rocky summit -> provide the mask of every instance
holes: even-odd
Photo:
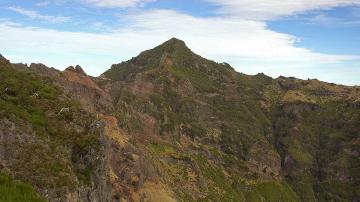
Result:
[[[311,80],[282,77],[274,79],[263,74],[251,76],[236,72],[229,64],[211,61],[192,52],[183,41],[174,38],[127,61],[115,65],[98,77],[89,77],[80,66],[70,67],[62,71],[39,64],[13,64],[0,55],[0,201],[150,201],[154,202],[183,201],[266,201],[272,202],[313,201],[360,201],[360,87],[351,87]]]

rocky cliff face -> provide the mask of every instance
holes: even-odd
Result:
[[[111,196],[111,189],[107,176],[108,164],[107,149],[107,141],[104,137],[105,126],[103,121],[88,109],[86,105],[82,105],[70,92],[75,92],[77,84],[66,83],[74,89],[67,88],[68,94],[60,84],[66,80],[60,79],[64,74],[43,65],[33,65],[15,69],[8,63],[0,61],[0,87],[1,91],[0,98],[0,160],[1,174],[11,176],[16,179],[32,185],[38,191],[42,197],[51,201],[109,201]],[[14,192],[6,191],[6,185],[1,184],[5,189],[1,189],[4,193],[0,194],[5,201],[30,201],[25,197],[33,195],[14,188]]]
[[[220,201],[360,201],[359,172],[360,88],[335,85],[313,80],[303,80],[282,77],[273,79],[263,74],[250,76],[238,73],[226,63],[219,64],[196,55],[181,40],[172,39],[157,47],[144,52],[131,60],[114,65],[99,78],[88,77],[80,66],[70,67],[63,72],[38,64],[27,65],[11,64],[3,58],[1,75],[5,82],[1,81],[1,89],[7,89],[0,98],[1,128],[0,160],[2,171],[33,186],[43,197],[52,201]],[[23,91],[22,82],[16,80],[17,71],[39,83]],[[34,168],[19,166],[24,159],[33,159]],[[69,181],[56,183],[60,176],[66,176]],[[49,175],[52,184],[45,183],[44,175]],[[79,102],[76,108],[68,102]],[[47,121],[39,122],[35,118],[42,118]],[[46,162],[47,167],[35,162]],[[49,93],[55,88],[57,93]],[[29,149],[37,152],[28,153]]]

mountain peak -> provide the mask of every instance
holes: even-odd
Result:
[[[181,52],[185,51],[187,52],[191,52],[191,50],[186,46],[185,42],[179,39],[175,38],[171,38],[171,39],[165,42],[151,50],[158,50],[156,51],[166,52],[172,54],[172,53],[181,51]]]
[[[66,69],[66,70],[71,71],[78,73],[82,75],[87,75],[84,70],[83,70],[81,66],[77,65],[75,67],[71,66],[67,68]]]
[[[163,43],[152,49],[144,51],[138,56],[134,58],[130,61],[139,66],[147,67],[152,68],[170,66],[182,66],[186,63],[190,63],[196,55],[186,46],[185,42],[176,38],[171,38],[171,39]]]
[[[177,38],[174,37],[170,39],[162,44],[163,45],[181,45],[186,46],[185,42]]]
[[[186,46],[185,42],[176,38],[172,38],[167,41],[163,43],[152,49],[141,52],[137,57],[135,57],[128,61],[117,64],[112,65],[111,69],[103,73],[108,78],[115,80],[126,77],[131,72],[139,71],[142,69],[166,68],[177,67],[196,68],[198,69],[202,67],[206,68],[212,66],[214,62],[203,58],[200,56],[194,53],[191,49]]]

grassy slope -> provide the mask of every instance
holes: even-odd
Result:
[[[351,201],[355,199],[359,199],[359,176],[355,170],[359,168],[360,160],[356,156],[358,144],[356,141],[359,137],[360,125],[358,124],[360,119],[360,110],[356,101],[356,97],[359,97],[357,88],[342,87],[315,81],[290,80],[285,81],[292,85],[291,89],[278,89],[279,93],[283,98],[274,103],[273,118],[278,151],[283,157],[288,156],[294,160],[294,167],[289,174],[289,169],[285,169],[288,181],[303,201],[327,201],[331,199],[341,201]]]
[[[46,201],[46,200],[39,196],[39,195],[34,189],[32,186],[18,181],[14,181],[12,178],[7,175],[3,173],[0,173],[0,201],[3,202],[16,202],[20,201],[35,202],[42,202]]]
[[[99,132],[91,128],[92,123],[96,120],[94,116],[82,110],[79,104],[64,95],[61,89],[53,85],[51,80],[29,73],[15,71],[5,61],[0,61],[0,115],[1,119],[6,119],[15,124],[17,131],[28,131],[29,125],[31,130],[37,134],[33,137],[28,135],[27,138],[31,138],[27,144],[13,140],[12,144],[4,143],[3,147],[8,151],[12,153],[7,166],[10,171],[16,173],[15,178],[31,184],[39,190],[50,189],[56,193],[58,198],[64,197],[66,192],[75,190],[78,185],[76,178],[78,178],[81,184],[86,186],[90,183],[94,162],[90,160],[84,162],[84,157],[89,157],[91,151],[94,156],[99,149]],[[70,108],[68,112],[59,113],[62,108]]]

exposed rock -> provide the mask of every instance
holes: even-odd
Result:
[[[113,109],[112,103],[112,99],[109,94],[102,89],[94,82],[92,78],[88,76],[82,71],[80,67],[70,70],[66,70],[62,73],[62,77],[55,77],[59,83],[64,89],[65,91],[71,93],[75,97],[82,103],[84,107],[91,111],[108,112]]]
[[[87,76],[87,75],[84,70],[83,70],[81,66],[77,65],[75,67],[71,66],[65,69],[68,71],[73,71],[82,75]]]
[[[31,63],[29,67],[29,69],[43,76],[52,77],[52,78],[57,77],[60,75],[60,71],[55,69],[55,68],[50,67],[52,68],[46,66],[46,65],[39,63]]]
[[[0,61],[5,63],[6,64],[10,64],[9,60],[8,60],[3,56],[0,54]]]
[[[61,108],[61,110],[57,113],[59,114],[66,113],[70,112],[70,108]]]
[[[28,66],[26,65],[28,64],[18,63],[13,64],[15,63],[11,64],[13,68],[19,71],[30,71]]]

